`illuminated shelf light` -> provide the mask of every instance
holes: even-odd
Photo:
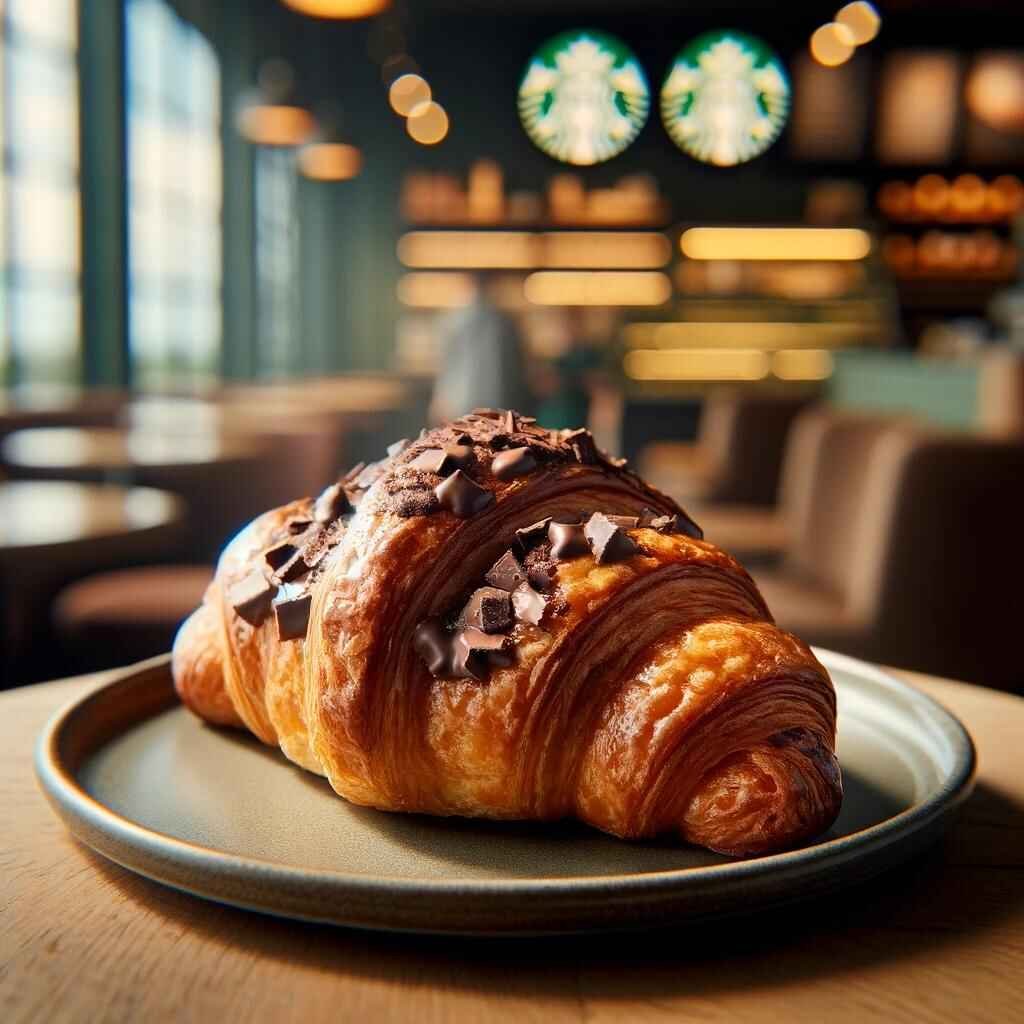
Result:
[[[671,258],[672,247],[668,238],[661,233],[645,232],[553,232],[542,235],[543,252],[542,261],[544,266],[554,268],[656,269],[665,266]]]
[[[861,343],[870,331],[863,323],[776,322],[691,321],[687,322],[637,322],[627,325],[624,334],[627,345],[632,348],[682,349],[688,347],[712,349],[749,348],[752,344],[766,350],[839,347]]]
[[[473,296],[473,283],[470,275],[459,273],[427,272],[415,272],[402,275],[399,279],[396,291],[399,302],[408,307],[430,309],[444,309],[460,307],[467,304]]]
[[[631,379],[643,381],[757,381],[767,377],[771,365],[769,356],[766,352],[754,349],[733,350],[701,349],[645,350],[641,349],[627,352],[623,360],[624,371]]]
[[[425,268],[455,268],[464,269],[499,268],[531,269],[537,265],[535,250],[535,236],[525,232],[488,232],[453,231],[449,232],[411,232],[399,239],[397,253],[399,261],[408,267]]]
[[[449,128],[449,121],[447,113],[441,105],[433,101],[417,104],[412,110],[406,123],[407,132],[411,138],[423,145],[434,145],[440,142],[447,136]]]
[[[665,273],[634,271],[541,271],[529,275],[524,284],[524,293],[527,300],[535,305],[655,306],[664,304],[670,298],[672,291],[671,281]]]
[[[834,67],[843,64],[853,55],[856,45],[853,33],[845,25],[831,22],[819,27],[812,35],[810,41],[810,53],[817,62],[827,67]]]
[[[825,380],[832,375],[834,368],[834,360],[831,353],[823,349],[784,349],[775,352],[772,358],[772,371],[774,376],[784,381],[808,381]]]
[[[253,144],[274,147],[286,147],[297,146],[306,140],[316,128],[312,113],[300,107],[287,105],[252,105],[240,110],[237,115],[237,126],[241,135]]]
[[[390,6],[391,0],[283,0],[284,5],[305,15],[322,19],[349,20],[368,18],[380,13]]]
[[[314,143],[304,146],[299,152],[298,161],[300,170],[305,177],[318,181],[344,181],[355,177],[359,174],[362,164],[362,155],[358,148],[344,143]]]
[[[865,258],[871,250],[871,239],[866,231],[849,228],[754,228],[701,227],[684,230],[680,240],[681,251],[687,258],[701,260],[857,260]]]

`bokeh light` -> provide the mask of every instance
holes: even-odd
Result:
[[[342,181],[356,177],[361,169],[362,157],[360,150],[349,144],[320,142],[307,145],[300,149],[298,160],[300,170],[305,177],[319,181]]]
[[[814,59],[824,66],[833,67],[843,64],[852,56],[856,45],[854,36],[845,25],[833,21],[818,28],[812,35],[810,41],[810,51]]]
[[[391,0],[282,0],[286,6],[300,13],[319,18],[352,20],[370,17],[390,7]]]
[[[837,12],[835,21],[848,31],[854,45],[861,46],[873,40],[878,34],[881,24],[881,18],[874,6],[864,0],[857,0],[846,5]]]
[[[442,141],[448,133],[449,125],[448,115],[441,105],[433,101],[428,101],[413,108],[406,123],[407,133],[416,141],[425,145],[433,145]]]
[[[974,116],[996,130],[1010,132],[1024,132],[1024,57],[1014,53],[990,53],[979,56],[968,77],[965,95],[968,108]]]
[[[389,101],[392,108],[399,115],[407,117],[411,114],[413,110],[422,104],[429,103],[432,98],[430,86],[419,74],[407,73],[396,78],[389,88]]]
[[[753,159],[772,145],[784,126],[789,110],[790,86],[783,64],[776,53],[762,41],[746,34],[730,31],[718,31],[698,37],[677,54],[661,89],[661,112],[666,131],[679,148],[696,159],[720,166],[730,166]]]
[[[629,146],[646,122],[650,100],[646,77],[636,57],[626,45],[613,36],[589,30],[578,30],[561,34],[546,42],[530,60],[519,87],[518,102],[520,118],[527,135],[538,148],[555,159],[575,165],[591,165],[611,159]]]

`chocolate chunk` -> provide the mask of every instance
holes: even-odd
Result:
[[[250,624],[257,627],[263,623],[269,614],[276,587],[268,581],[261,570],[255,569],[241,580],[230,587],[228,594],[229,601],[238,615]]]
[[[605,564],[624,560],[638,553],[639,549],[635,542],[617,525],[601,512],[595,512],[583,528],[585,535],[597,564]]]
[[[403,438],[387,446],[387,450],[388,456],[393,458],[400,454],[409,446],[410,442],[408,438]]]
[[[515,531],[516,544],[523,553],[528,551],[546,538],[548,534],[548,529],[552,517],[547,517],[539,521]]]
[[[423,621],[415,627],[413,638],[414,648],[434,676],[438,677],[450,674],[452,659],[452,637],[445,629],[440,619],[435,617]]]
[[[312,521],[308,519],[300,519],[302,518],[293,520],[288,523],[288,532],[293,535],[304,533],[312,525]]]
[[[461,433],[455,438],[455,443],[459,445],[472,445],[472,437],[466,433]]]
[[[507,631],[512,626],[512,612],[510,595],[507,591],[492,587],[484,587],[478,589],[473,593],[460,615],[460,621],[468,626],[476,628],[486,633],[501,633]]]
[[[366,462],[360,461],[349,470],[342,478],[342,482],[350,482],[356,480],[366,468]]]
[[[470,444],[460,443],[446,446],[444,450],[450,461],[454,466],[460,469],[468,469],[472,467],[475,462],[475,456],[473,448]]]
[[[516,413],[511,410],[507,410],[501,420],[501,431],[507,434],[511,434],[517,431]]]
[[[623,529],[634,529],[640,526],[640,516],[611,515],[605,516],[613,523]]]
[[[457,470],[435,488],[435,494],[442,507],[451,512],[458,518],[468,518],[484,510],[494,502],[494,495],[479,485],[461,470]]]
[[[551,543],[551,554],[553,558],[564,561],[590,553],[583,527],[577,524],[551,522],[548,528],[548,536]]]
[[[285,593],[275,601],[273,606],[276,620],[279,640],[286,641],[304,638],[307,632],[312,597],[310,593],[296,592],[297,588],[286,588]]]
[[[649,507],[644,507],[641,512],[639,526],[642,527],[650,527],[653,520],[659,515],[655,510]]]
[[[296,581],[307,573],[311,567],[306,563],[302,551],[297,551],[294,555],[274,571],[274,577],[277,582],[282,584]]]
[[[369,489],[384,472],[384,468],[381,462],[373,462],[363,468],[354,481],[356,487],[364,490]]]
[[[548,602],[546,598],[531,587],[529,583],[523,582],[512,594],[512,603],[516,619],[535,625],[539,625]]]
[[[278,570],[298,553],[298,549],[291,543],[284,542],[266,550],[264,554],[265,561],[271,570]]]
[[[512,551],[507,551],[491,568],[486,575],[486,580],[491,586],[507,592],[513,592],[518,586],[526,581],[526,573]]]
[[[537,460],[528,447],[519,447],[505,450],[493,458],[491,465],[491,471],[498,478],[502,480],[508,480],[531,473],[537,466]]]
[[[553,562],[545,560],[530,565],[527,570],[529,584],[535,589],[542,592],[549,592],[554,585],[557,569]]]
[[[472,414],[482,418],[496,420],[501,419],[504,414],[502,410],[487,408],[473,408]]]
[[[314,518],[317,522],[322,524],[331,522],[352,511],[352,506],[346,493],[341,483],[336,483],[326,488],[317,499],[314,506]]]
[[[441,449],[427,449],[409,463],[410,468],[421,471],[431,472],[442,476],[451,471],[451,461],[447,453]]]
[[[659,516],[651,520],[649,526],[661,533],[679,533],[697,539],[704,539],[703,530],[691,519],[687,515],[674,514]]]
[[[577,461],[582,464],[592,464],[596,462],[598,457],[596,445],[592,436],[587,429],[578,429],[567,433],[563,439],[571,448]]]
[[[488,667],[506,667],[514,662],[514,650],[512,642],[507,636],[487,634],[473,627],[467,627],[457,632],[452,643],[452,673],[457,678],[474,678],[480,680],[486,678]]]

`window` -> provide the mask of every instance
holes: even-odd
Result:
[[[77,49],[77,8],[75,0],[8,0],[3,6],[0,61],[3,151],[0,244],[3,293],[0,369],[6,382],[28,385],[74,383],[79,380],[81,365],[80,244]]]
[[[127,70],[130,352],[135,385],[150,390],[195,390],[217,376],[221,341],[221,212],[220,81],[215,50],[199,31],[180,18],[165,0],[127,0]]]

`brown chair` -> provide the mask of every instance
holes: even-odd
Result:
[[[64,589],[55,601],[53,617],[58,642],[73,671],[90,671],[121,666],[169,651],[178,626],[200,603],[213,574],[212,565],[169,565],[139,567],[103,573],[81,579]]]
[[[1018,581],[1024,573],[1024,547],[1020,539],[1020,510],[1024,505],[1024,443],[940,433],[907,422],[849,421],[835,430],[813,490],[807,497],[782,569],[754,574],[778,622],[813,643],[878,661],[1013,690],[1024,688],[1024,668],[1013,643],[1019,620]]]
[[[775,505],[787,436],[796,417],[810,403],[806,396],[752,394],[722,389],[709,395],[702,410],[697,444],[663,442],[648,445],[638,460],[641,473],[662,490],[688,505],[732,504],[768,507]]]

